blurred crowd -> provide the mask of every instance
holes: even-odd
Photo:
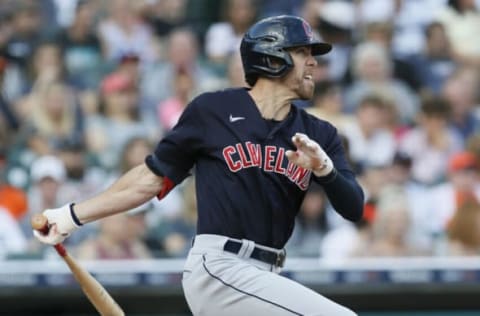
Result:
[[[319,58],[315,74],[316,90],[314,100],[295,103],[316,117],[333,122],[341,135],[352,166],[366,194],[364,217],[357,223],[348,223],[333,211],[320,186],[312,184],[298,216],[297,224],[287,248],[290,256],[333,258],[376,256],[441,256],[480,255],[480,40],[480,0],[43,0],[0,0],[0,260],[16,258],[47,258],[52,255],[51,247],[44,247],[33,240],[29,222],[32,214],[87,198],[105,188],[128,169],[140,163],[156,144],[175,124],[188,102],[202,92],[246,85],[238,50],[243,33],[259,18],[281,14],[294,14],[306,19],[321,39],[334,45],[332,52]],[[185,256],[195,232],[196,208],[194,181],[192,176],[160,202],[153,200],[138,208],[85,226],[65,242],[82,259],[159,258]]]

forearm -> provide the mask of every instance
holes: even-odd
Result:
[[[77,217],[82,224],[90,222],[115,214],[130,210],[148,201],[157,195],[161,190],[163,182],[163,178],[158,176],[151,172],[144,163],[130,170],[121,177],[106,190],[92,198],[75,204],[74,211]]]
[[[357,221],[362,217],[363,213],[364,198],[363,191],[354,178],[336,171],[336,175],[330,175],[319,179],[319,183],[321,183],[328,198],[334,209],[343,217],[351,221]]]

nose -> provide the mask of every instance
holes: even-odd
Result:
[[[307,64],[312,66],[315,67],[318,65],[318,61],[317,60],[314,56],[310,55],[307,61]]]

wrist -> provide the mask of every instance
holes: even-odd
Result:
[[[74,223],[78,226],[82,226],[83,225],[77,216],[74,209],[75,203],[70,203],[69,206],[70,214]]]
[[[337,178],[338,172],[334,167],[328,174],[321,176],[317,176],[320,183],[325,184],[327,184],[334,181]]]
[[[53,209],[48,209],[42,213],[47,217],[48,223],[51,225],[55,224],[58,232],[62,235],[67,236],[77,229],[81,227],[81,223],[80,225],[76,223],[72,215],[76,216],[74,212],[72,212],[73,208],[73,204],[67,204],[59,208]]]
[[[334,167],[332,161],[331,162],[330,158],[326,157],[322,163],[321,168],[320,168],[313,170],[312,170],[315,176],[320,177],[324,177],[330,174],[334,169]]]

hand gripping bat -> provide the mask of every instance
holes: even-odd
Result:
[[[61,256],[68,266],[77,281],[80,285],[82,290],[89,300],[94,306],[97,311],[103,316],[123,316],[125,315],[123,311],[106,290],[93,276],[72,257],[67,252],[64,246],[61,243],[53,246],[60,256]],[[44,234],[47,234],[49,229],[47,218],[41,214],[37,214],[32,217],[31,222],[32,228]]]

